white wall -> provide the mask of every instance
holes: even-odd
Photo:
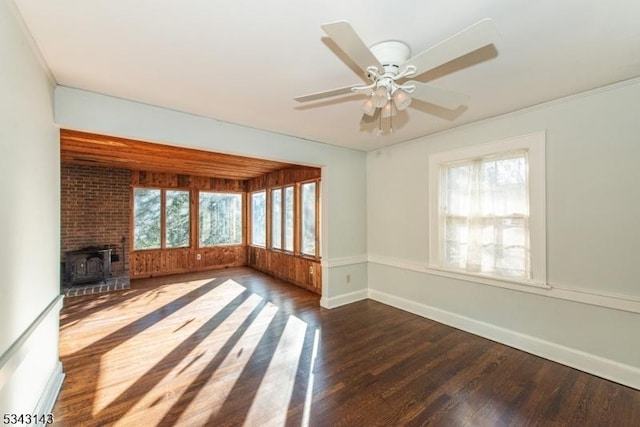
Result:
[[[58,359],[59,271],[59,152],[58,131],[53,122],[53,83],[41,62],[12,2],[8,0],[0,0],[0,50],[1,54],[0,81],[2,93],[0,97],[0,207],[0,304],[0,413],[33,413],[37,411],[50,410],[51,398],[62,379],[61,366]]]
[[[331,299],[358,290],[366,290],[366,264],[354,257],[366,255],[366,155],[362,152],[309,141],[293,137],[254,129],[193,115],[75,89],[59,86],[56,90],[56,122],[62,127],[155,142],[310,165],[322,166],[322,217],[323,297],[323,306],[332,305]],[[353,274],[349,284],[345,279],[347,274]],[[340,267],[331,266],[337,263]]]
[[[379,300],[636,387],[640,387],[640,283],[635,267],[640,259],[640,126],[640,80],[635,80],[476,123],[400,145],[368,153],[367,195],[368,213],[369,295]],[[547,131],[546,162],[547,214],[547,275],[551,290],[533,288],[522,291],[489,286],[428,273],[428,156],[434,153],[541,130]]]

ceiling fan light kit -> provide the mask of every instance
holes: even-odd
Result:
[[[412,98],[409,93],[402,89],[397,89],[393,95],[393,102],[396,107],[399,111],[403,111],[411,105]]]
[[[399,112],[406,110],[411,104],[413,99],[455,110],[467,99],[465,95],[438,88],[409,78],[418,76],[446,63],[493,43],[497,36],[497,32],[491,19],[484,19],[441,42],[411,57],[411,50],[407,44],[396,40],[386,41],[367,47],[347,21],[341,21],[325,24],[320,27],[359,68],[365,72],[364,77],[371,84],[359,84],[323,92],[315,93],[294,98],[297,102],[305,102],[352,93],[359,93],[367,96],[360,109],[368,116],[380,115],[378,135],[383,133],[381,119],[390,118],[389,131],[393,131],[391,118]]]
[[[364,113],[369,116],[373,116],[376,112],[377,108],[374,102],[373,97],[368,97],[363,103],[361,108]]]

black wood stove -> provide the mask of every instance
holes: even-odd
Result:
[[[87,248],[79,250],[71,251],[65,253],[65,284],[70,285],[74,285],[93,282],[98,282],[102,281],[106,283],[106,280],[111,277],[111,249],[97,248]]]

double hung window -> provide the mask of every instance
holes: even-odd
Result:
[[[430,264],[435,267],[474,274],[545,282],[544,175],[544,133],[537,133],[517,138],[434,155],[430,157]]]

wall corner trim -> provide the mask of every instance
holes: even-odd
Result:
[[[640,390],[640,368],[625,364],[558,344],[520,333],[423,304],[412,301],[369,288],[368,298],[465,331],[521,350],[613,381]]]

